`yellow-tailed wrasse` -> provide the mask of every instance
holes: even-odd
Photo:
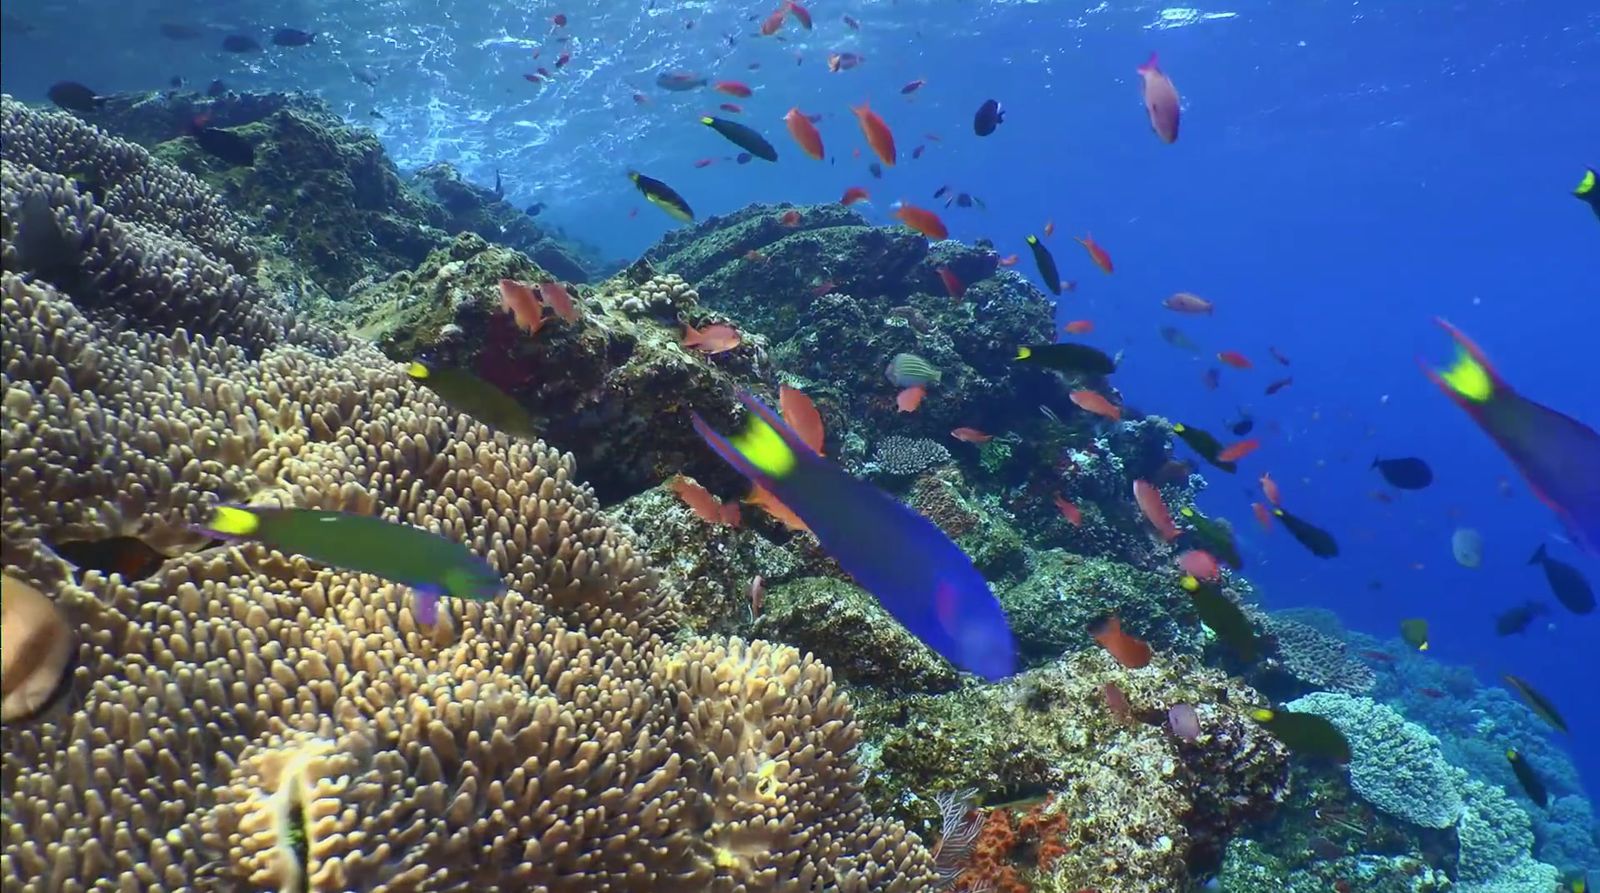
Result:
[[[1244,662],[1253,662],[1259,651],[1258,641],[1252,624],[1240,607],[1223,593],[1220,585],[1203,581],[1192,575],[1186,575],[1181,582],[1182,587],[1189,593],[1197,613],[1204,624]]]
[[[440,367],[431,367],[421,362],[412,362],[407,369],[408,376],[436,393],[452,408],[508,434],[529,439],[537,437],[533,418],[518,401],[497,387],[464,370]]]
[[[738,397],[748,411],[745,431],[729,439],[716,432],[697,414],[691,415],[695,429],[720,457],[785,505],[811,529],[826,552],[916,637],[960,668],[994,681],[1016,670],[1015,642],[1000,604],[967,556],[933,523],[869,483],[855,479],[805,445],[803,439],[755,397],[742,391]]]
[[[1401,621],[1400,628],[1402,639],[1411,647],[1418,651],[1427,651],[1429,646],[1429,622],[1423,618],[1409,618]]]
[[[1056,295],[1060,295],[1062,290],[1060,275],[1055,260],[1050,252],[1036,236],[1031,234],[1026,237],[1026,241],[1031,251],[1040,275],[1044,282],[1047,289]]]
[[[1255,709],[1250,714],[1253,719],[1264,727],[1295,753],[1304,756],[1328,759],[1340,763],[1347,763],[1351,758],[1351,751],[1347,740],[1339,728],[1326,718],[1315,714],[1283,710]]]
[[[1574,196],[1589,205],[1599,219],[1600,217],[1600,181],[1600,177],[1593,168],[1588,168],[1585,172],[1578,185],[1573,192]]]
[[[208,521],[198,527],[201,532],[224,538],[254,540],[286,554],[295,554],[346,571],[371,574],[411,587],[416,596],[415,613],[419,622],[430,626],[436,621],[438,600],[443,595],[481,601],[494,598],[506,589],[500,575],[481,558],[461,544],[422,529],[365,515],[307,509],[225,505],[216,507]]]
[[[1589,886],[1587,880],[1587,873],[1580,869],[1573,869],[1564,874],[1560,883],[1559,893],[1589,893]]]
[[[1554,728],[1564,733],[1570,731],[1564,719],[1551,702],[1522,678],[1506,673],[1502,678],[1515,691],[1534,713]]]
[[[716,131],[727,140],[756,157],[773,162],[777,160],[776,150],[762,135],[753,129],[739,122],[710,116],[700,118],[701,123]]]
[[[1225,447],[1217,438],[1206,431],[1181,423],[1173,423],[1172,428],[1173,432],[1194,451],[1214,467],[1229,473],[1235,473],[1237,466],[1235,462],[1221,460],[1219,457]]]
[[[675,219],[684,222],[694,221],[694,213],[686,201],[674,190],[663,182],[631,170],[628,175],[636,187],[651,203],[662,209]]]
[[[1292,536],[1314,555],[1321,558],[1331,558],[1339,555],[1339,548],[1333,536],[1326,531],[1280,508],[1273,509],[1273,515],[1277,517]]]
[[[1423,366],[1429,377],[1495,441],[1528,483],[1536,496],[1552,509],[1578,547],[1600,557],[1600,433],[1577,420],[1521,396],[1500,378],[1477,345],[1443,319],[1435,321],[1456,340],[1457,358],[1448,368],[1439,371]]]
[[[1201,542],[1205,550],[1221,560],[1236,571],[1242,569],[1243,561],[1231,531],[1224,525],[1203,516],[1190,506],[1185,506],[1179,510],[1179,515],[1192,527],[1188,533]]]
[[[1073,343],[1058,343],[1020,346],[1013,361],[1035,365],[1064,372],[1100,375],[1109,375],[1115,371],[1116,365],[1112,358],[1097,349],[1085,345]]]
[[[1549,796],[1545,783],[1515,748],[1507,748],[1506,757],[1518,781],[1529,798],[1542,808],[1548,808]]]

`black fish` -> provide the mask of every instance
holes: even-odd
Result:
[[[1322,716],[1285,710],[1255,709],[1250,712],[1251,718],[1266,728],[1293,752],[1304,756],[1329,759],[1339,763],[1348,763],[1352,755],[1348,741],[1338,727]]]
[[[936,190],[932,197],[936,199],[941,197],[950,191],[950,185],[943,185]]]
[[[1220,460],[1219,456],[1225,447],[1215,436],[1206,431],[1181,423],[1173,423],[1172,428],[1173,432],[1212,466],[1229,473],[1235,473],[1237,466],[1236,462]]]
[[[1202,549],[1236,570],[1242,569],[1243,562],[1232,533],[1227,527],[1198,513],[1193,507],[1185,506],[1179,510],[1180,516],[1194,527],[1189,533],[1195,539],[1200,541]]]
[[[1085,345],[1073,343],[1058,343],[1023,346],[1018,348],[1014,361],[1028,363],[1066,372],[1108,375],[1115,371],[1115,363],[1113,359],[1099,350]]]
[[[379,111],[374,109],[369,111],[369,116],[376,119],[381,120],[386,120],[384,115]]]
[[[316,34],[292,28],[281,28],[273,33],[271,40],[274,45],[287,47],[311,45],[315,38]]]
[[[1549,584],[1558,601],[1574,614],[1589,614],[1595,609],[1596,601],[1592,588],[1580,572],[1572,566],[1548,556],[1545,547],[1542,543],[1527,563],[1542,565]]]
[[[1534,713],[1555,729],[1564,733],[1569,733],[1569,727],[1562,716],[1551,701],[1531,686],[1525,679],[1506,673],[1503,678],[1522,699]]]
[[[201,38],[204,34],[202,29],[189,24],[170,22],[164,22],[159,25],[159,32],[163,37],[173,40],[192,40]]]
[[[869,164],[869,173],[876,179],[881,179],[883,175],[883,171],[880,163],[875,161]]]
[[[1510,748],[1506,752],[1506,757],[1517,779],[1530,799],[1542,808],[1548,808],[1549,798],[1547,789],[1543,781],[1517,750]]]
[[[1387,482],[1398,489],[1417,490],[1427,487],[1433,481],[1433,475],[1429,466],[1423,459],[1412,457],[1386,460],[1375,457],[1370,467],[1377,469]]]
[[[1496,617],[1495,622],[1496,633],[1501,636],[1506,636],[1523,633],[1537,616],[1548,612],[1547,606],[1541,602],[1530,601],[1506,611]]]
[[[53,84],[47,91],[47,96],[51,102],[61,108],[78,112],[93,112],[105,102],[104,98],[99,96],[90,88],[78,82],[63,81]]]
[[[181,88],[185,83],[183,78],[179,75],[174,75],[169,80],[170,86],[174,88]]]
[[[1186,575],[1181,582],[1182,587],[1191,594],[1192,602],[1201,621],[1215,633],[1219,639],[1229,646],[1242,661],[1253,662],[1258,652],[1258,642],[1253,626],[1240,607],[1225,595],[1218,584],[1202,582],[1193,575]]]
[[[543,203],[536,202],[529,205],[524,209],[524,212],[527,216],[534,217],[538,216],[546,207]]]
[[[1291,535],[1317,557],[1326,558],[1336,557],[1339,553],[1338,545],[1332,535],[1310,523],[1291,514],[1280,508],[1275,508],[1273,514],[1280,520]]]
[[[1573,192],[1574,196],[1589,205],[1599,219],[1600,217],[1600,176],[1594,169],[1588,168],[1579,183]]]
[[[774,147],[758,132],[744,124],[731,120],[709,116],[700,118],[701,123],[713,129],[726,139],[755,156],[774,163],[778,157]]]
[[[493,195],[496,200],[502,200],[504,197],[504,192],[502,179],[500,171],[496,168],[495,173],[495,186]]]
[[[231,166],[252,166],[255,159],[254,148],[249,140],[232,131],[211,127],[197,127],[192,129],[191,135],[203,151],[226,162]]]
[[[747,164],[751,161],[753,156],[748,152],[740,152],[735,157],[736,164],[742,165]]]
[[[241,53],[258,52],[263,49],[262,45],[252,37],[241,35],[230,35],[225,37],[222,43],[223,50],[233,53]]]
[[[1229,425],[1230,430],[1237,436],[1244,436],[1250,433],[1254,426],[1254,419],[1240,409],[1240,414],[1239,419]]]
[[[679,221],[686,222],[693,221],[694,215],[691,207],[676,191],[663,182],[630,170],[629,177],[640,192],[651,202]]]
[[[224,82],[220,79],[215,79],[208,85],[206,93],[208,97],[217,98],[223,96],[227,92],[227,88]]]
[[[1051,253],[1036,236],[1031,234],[1026,237],[1026,241],[1030,248],[1040,275],[1044,282],[1047,289],[1053,294],[1061,295],[1061,282],[1058,268]]]
[[[1265,388],[1263,392],[1267,395],[1273,395],[1293,383],[1293,377],[1290,376],[1270,382]]]
[[[981,137],[991,135],[998,125],[1004,121],[1004,113],[997,100],[989,99],[980,106],[974,117],[974,133]]]

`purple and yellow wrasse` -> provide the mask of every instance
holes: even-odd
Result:
[[[438,599],[443,595],[475,600],[491,600],[506,589],[502,578],[488,563],[461,544],[413,526],[386,521],[378,517],[340,512],[258,506],[222,505],[215,508],[210,518],[197,528],[202,532],[224,538],[254,540],[286,554],[296,554],[345,571],[368,573],[411,587],[416,596],[415,612],[418,622],[431,627],[437,619]]]
[[[869,483],[854,478],[810,449],[796,432],[753,396],[742,391],[738,397],[748,410],[747,429],[730,439],[716,432],[697,413],[692,416],[695,429],[725,461],[791,509],[817,537],[823,548],[915,636],[958,667],[993,681],[1016,671],[1015,644],[1002,607],[968,557],[934,524]]]
[[[1600,433],[1575,419],[1523,397],[1500,378],[1477,345],[1447,321],[1435,319],[1457,342],[1457,357],[1450,366],[1439,371],[1423,365],[1428,376],[1492,438],[1517,468],[1539,500],[1552,509],[1579,548],[1600,557]]]

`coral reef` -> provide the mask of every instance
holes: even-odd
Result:
[[[1298,694],[1308,689],[1321,689],[1349,694],[1361,694],[1370,690],[1376,682],[1376,673],[1351,651],[1350,647],[1337,633],[1324,631],[1304,620],[1305,612],[1281,611],[1265,614],[1260,617],[1271,651],[1267,659],[1256,672],[1265,678],[1263,688],[1281,697],[1284,693],[1271,677],[1276,672],[1288,677],[1290,693]]]
[[[1560,874],[1555,867],[1536,861],[1532,856],[1533,835],[1528,815],[1499,788],[1471,778],[1461,785],[1461,799],[1465,802],[1459,829],[1460,851],[1459,889],[1465,893],[1538,893],[1554,889]]]
[[[1436,737],[1393,710],[1370,699],[1336,692],[1317,692],[1285,704],[1286,709],[1320,715],[1334,723],[1350,742],[1353,757],[1350,767],[1352,789],[1370,803],[1389,814],[1424,827],[1442,828],[1454,824],[1461,815],[1462,804],[1453,769],[1445,760]]]

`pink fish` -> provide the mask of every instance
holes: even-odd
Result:
[[[741,342],[740,334],[731,326],[724,324],[714,324],[698,330],[685,322],[685,330],[681,343],[685,347],[692,348],[707,354],[718,354],[737,348]]]
[[[1158,534],[1162,539],[1169,542],[1178,538],[1179,532],[1174,525],[1170,514],[1156,487],[1141,479],[1134,481],[1133,488],[1136,502],[1148,521],[1155,527]]]
[[[761,615],[764,602],[765,589],[763,577],[757,574],[750,585],[748,592],[748,596],[752,622]]]
[[[1219,579],[1221,571],[1216,559],[1210,554],[1202,550],[1190,550],[1181,554],[1177,559],[1179,567],[1186,573],[1202,580],[1212,581]]]
[[[549,281],[536,286],[536,290],[545,303],[552,308],[561,319],[566,322],[576,322],[579,318],[579,311],[569,291],[561,283],[554,281]]]
[[[1136,69],[1143,79],[1143,96],[1152,128],[1164,143],[1171,144],[1178,139],[1180,112],[1180,99],[1173,83],[1159,68],[1157,53],[1152,52],[1147,62]]]
[[[1192,314],[1212,314],[1214,309],[1213,303],[1189,292],[1176,292],[1163,301],[1163,306],[1176,312]]]

